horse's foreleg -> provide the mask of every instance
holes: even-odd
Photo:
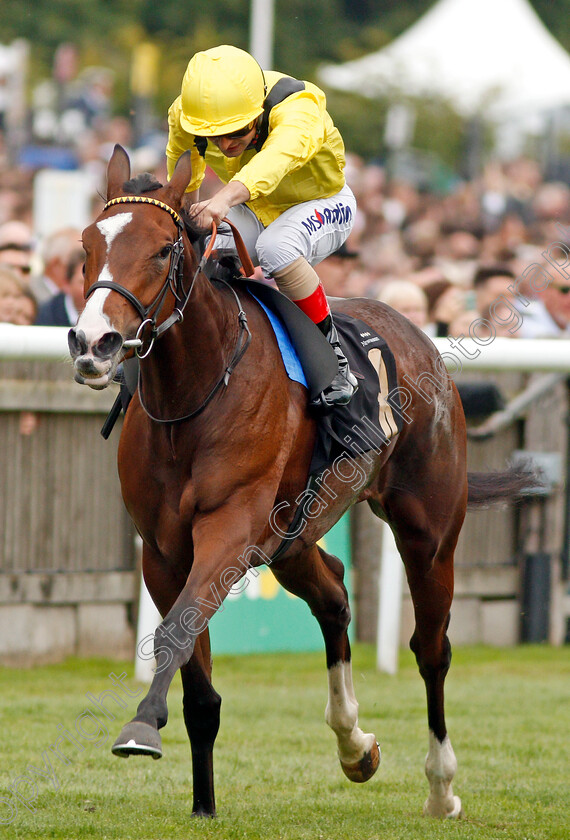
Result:
[[[430,792],[423,809],[425,815],[447,818],[455,818],[461,815],[461,801],[453,794],[452,781],[457,769],[457,761],[447,732],[444,711],[444,684],[451,660],[451,648],[447,635],[453,591],[453,551],[463,516],[456,513],[450,519],[456,520],[455,525],[450,523],[445,535],[440,538],[417,498],[400,497],[398,501],[392,500],[391,510],[398,513],[395,519],[397,544],[405,564],[415,615],[415,628],[410,644],[426,687],[429,734],[429,749],[425,766]]]
[[[209,637],[207,628],[198,638],[193,656],[188,663],[181,668],[184,719],[191,745],[193,780],[193,816],[215,816],[214,778],[213,771],[213,751],[214,743],[219,727],[221,699],[211,685],[211,663]]]
[[[152,682],[148,692],[138,706],[136,715],[131,722],[124,726],[112,749],[115,755],[126,757],[130,755],[150,755],[154,758],[160,758],[162,754],[161,739],[158,730],[166,725],[168,717],[167,694],[171,683],[177,671],[189,663],[193,655],[197,638],[206,630],[210,619],[220,605],[226,593],[221,594],[219,588],[214,585],[219,601],[208,601],[208,592],[203,588],[193,586],[191,574],[186,585],[154,634],[154,652],[157,665]]]
[[[134,719],[124,727],[111,750],[118,755],[144,754],[159,758],[162,753],[159,729],[165,726],[168,717],[167,692],[177,670],[189,663],[194,651],[196,640],[207,627],[210,620],[222,603],[229,590],[246,570],[247,563],[239,565],[251,531],[251,522],[244,514],[236,524],[236,511],[252,511],[254,503],[249,495],[242,504],[237,497],[235,503],[201,518],[193,527],[194,558],[190,573],[178,596],[154,634],[154,651],[157,664],[154,676],[148,692],[139,705]],[[159,604],[162,614],[165,609]]]
[[[353,688],[350,646],[347,633],[350,615],[347,593],[343,583],[343,567],[338,559],[315,546],[288,561],[286,566],[273,570],[277,578],[287,589],[305,600],[319,623],[324,637],[328,672],[328,699],[325,715],[326,721],[337,737],[339,759],[344,772],[351,781],[365,782],[373,775],[379,766],[380,754],[375,735],[371,733],[364,733],[358,724],[358,705]]]
[[[133,755],[147,755],[157,759],[162,756],[161,738],[157,730],[166,724],[168,716],[166,701],[166,694],[176,669],[172,667],[173,656],[164,642],[168,640],[164,630],[170,623],[165,619],[153,634],[140,642],[137,654],[146,658],[154,653],[157,664],[150,689],[139,705],[134,719],[124,726],[112,747],[112,753],[122,757]],[[145,582],[158,610],[163,616],[169,613],[177,601],[183,588],[184,580],[178,577],[173,569],[164,563],[163,559],[145,543],[143,547],[143,568]],[[190,649],[195,644],[191,638]]]

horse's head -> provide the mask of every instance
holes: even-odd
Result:
[[[183,226],[179,214],[184,193],[191,177],[190,153],[186,153],[179,160],[172,178],[165,188],[150,178],[130,180],[130,162],[125,150],[116,145],[108,166],[107,202],[101,214],[83,233],[83,245],[86,253],[85,268],[85,290],[86,304],[75,327],[70,330],[68,342],[74,365],[76,381],[96,389],[106,388],[113,379],[117,366],[127,352],[142,342],[138,335],[144,333],[143,323],[152,329],[165,322],[174,312],[182,272]]]

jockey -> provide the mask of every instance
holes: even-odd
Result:
[[[178,157],[189,148],[192,153],[192,175],[186,207],[197,226],[205,229],[227,217],[238,229],[254,263],[260,266],[265,277],[274,279],[280,290],[300,307],[323,332],[334,349],[339,365],[338,375],[321,396],[327,405],[346,404],[358,387],[339,342],[324,289],[313,266],[338,249],[349,236],[357,203],[344,178],[344,144],[327,111],[325,94],[314,85],[271,71],[264,73],[252,55],[232,46],[222,45],[193,55],[182,81],[181,94],[169,108],[169,133],[167,149],[168,174],[171,178]],[[198,193],[208,164],[225,185],[211,198],[200,202]],[[219,233],[215,245],[222,250],[233,250],[232,235]]]

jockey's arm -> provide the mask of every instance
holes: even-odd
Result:
[[[210,228],[213,221],[219,225],[231,207],[244,203],[250,198],[250,190],[242,183],[234,178],[209,199],[201,202],[197,201],[188,208],[190,215],[199,228],[206,229]],[[196,192],[187,194],[198,197]]]

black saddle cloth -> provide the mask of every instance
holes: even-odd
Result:
[[[364,322],[344,313],[332,313],[343,350],[348,360],[351,370],[358,381],[358,389],[346,406],[336,406],[328,413],[319,413],[317,419],[318,433],[309,473],[315,475],[343,456],[352,457],[373,450],[380,451],[401,429],[403,422],[397,388],[396,364],[392,353],[385,340]],[[385,373],[384,389],[387,393],[380,394],[380,383],[378,370],[369,357],[370,351],[375,349],[381,352],[375,356],[377,361],[381,358]],[[389,398],[389,422],[380,423],[380,396]]]

